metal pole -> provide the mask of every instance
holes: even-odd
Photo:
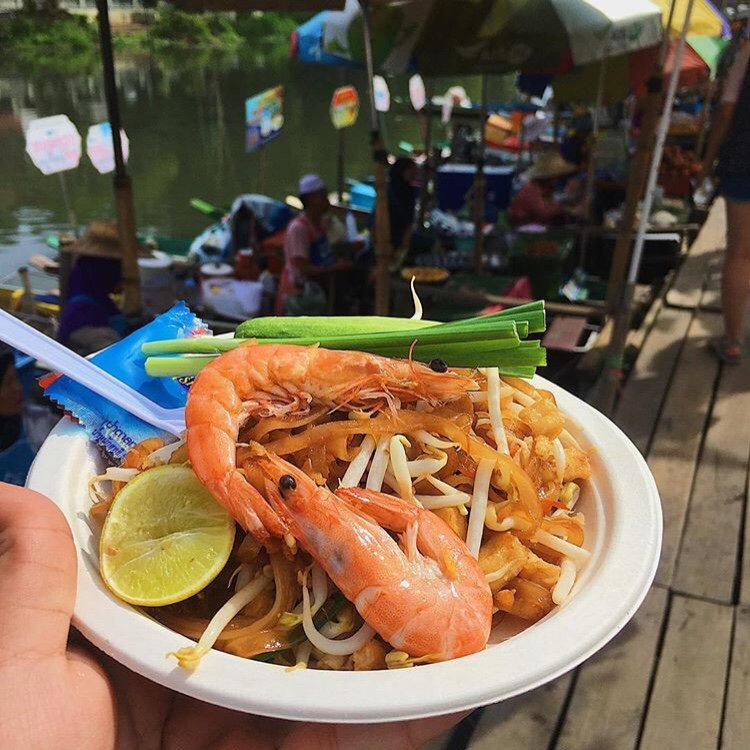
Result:
[[[630,326],[634,293],[641,262],[644,243],[665,140],[671,118],[672,108],[680,73],[680,67],[687,34],[689,29],[694,0],[688,0],[681,32],[675,52],[673,66],[663,107],[657,130],[656,137],[639,223],[627,277],[618,308],[615,315],[612,338],[607,353],[607,361],[599,400],[601,410],[610,415],[613,411],[623,364],[624,351]]]
[[[112,134],[115,165],[114,180],[115,202],[122,257],[123,310],[126,315],[135,316],[140,313],[140,289],[138,261],[138,252],[131,180],[127,173],[123,156],[120,131],[121,124],[115,77],[115,71],[107,0],[96,0],[105,97]]]
[[[371,142],[374,169],[376,196],[374,236],[376,262],[375,297],[375,314],[388,316],[390,307],[390,266],[392,255],[388,201],[387,197],[385,172],[387,163],[387,156],[379,126],[373,87],[374,67],[372,48],[370,20],[370,0],[359,0],[362,11],[364,42],[370,104]]]
[[[479,123],[479,136],[477,152],[476,174],[474,184],[474,218],[475,226],[473,268],[475,273],[481,273],[484,240],[483,227],[485,208],[484,202],[485,186],[484,168],[485,164],[485,124],[487,117],[487,75],[483,74],[481,78],[480,110]]]

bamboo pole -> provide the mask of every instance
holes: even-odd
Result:
[[[371,140],[376,193],[374,239],[376,262],[375,297],[375,314],[380,315],[388,315],[390,306],[390,265],[392,257],[388,201],[387,197],[386,178],[387,153],[385,149],[376,108],[373,86],[374,70],[370,22],[370,0],[359,0],[362,11],[365,53],[368,81],[368,90],[370,102]]]
[[[121,124],[115,76],[111,31],[109,21],[107,0],[96,0],[105,97],[112,134],[115,166],[114,179],[115,204],[122,257],[123,312],[127,315],[134,316],[140,314],[140,286],[138,260],[138,249],[131,180],[127,172],[123,156],[121,137]]]
[[[481,78],[481,94],[479,124],[479,136],[476,167],[476,174],[474,184],[474,219],[475,225],[473,267],[476,274],[481,273],[484,241],[483,228],[485,208],[484,198],[485,194],[485,176],[484,172],[485,160],[485,124],[487,117],[487,76],[483,74]]]
[[[595,153],[599,135],[600,125],[600,112],[602,108],[607,65],[606,57],[599,62],[598,81],[597,91],[592,118],[592,129],[588,139],[588,157],[582,206],[582,212],[584,223],[581,235],[580,258],[580,264],[584,265],[590,237],[590,226],[593,219],[592,212],[595,172]]]
[[[419,113],[424,119],[424,158],[422,170],[422,179],[420,187],[420,192],[417,225],[419,229],[423,229],[429,193],[430,182],[433,177],[432,135],[434,115],[432,105],[431,91],[428,87],[426,100],[427,102],[425,108]]]

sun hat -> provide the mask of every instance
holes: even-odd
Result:
[[[60,247],[66,252],[79,256],[121,259],[122,255],[118,227],[114,221],[102,220],[96,220],[88,224],[83,234],[73,242]],[[150,257],[153,253],[139,244],[139,257]]]
[[[563,176],[579,170],[578,166],[567,161],[556,151],[547,151],[539,154],[536,162],[523,175],[528,179],[543,179]]]
[[[327,189],[323,180],[318,174],[307,174],[300,178],[299,183],[299,188],[298,192],[299,196],[303,196]]]

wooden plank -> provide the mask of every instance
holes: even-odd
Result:
[[[734,601],[737,570],[738,552],[747,480],[748,460],[750,456],[750,394],[750,359],[746,358],[739,366],[724,366],[722,373],[694,485],[686,524],[673,581],[673,589],[684,593],[727,603]],[[693,408],[689,401],[684,408]]]
[[[647,699],[648,689],[662,626],[666,611],[668,595],[665,589],[655,587],[649,593],[644,603],[631,622],[610,644],[581,668],[572,700],[570,704],[556,750],[631,750],[636,747],[641,718]]]
[[[720,729],[726,673],[728,667],[733,611],[731,607],[675,595],[673,599],[664,642],[646,718],[640,747],[646,750],[661,748],[689,748],[693,750],[715,750]]]
[[[720,322],[716,316],[700,314],[693,319],[661,414],[649,453],[648,462],[659,489],[664,517],[664,529],[660,564],[656,578],[657,583],[667,586],[671,584],[685,521],[705,425],[712,398],[719,365],[717,359],[705,346],[705,338],[720,333]]]
[[[485,708],[467,746],[467,750],[498,750],[498,748],[546,748],[551,740],[571,683],[572,675],[568,674],[536,690],[501,703]]]
[[[707,271],[707,264],[710,258],[715,257],[717,248],[723,248],[725,244],[725,210],[723,200],[719,199],[713,205],[706,220],[694,242],[689,249],[688,254],[675,277],[673,284],[666,296],[667,304],[675,307],[694,308],[699,305]]]
[[[665,308],[660,311],[649,335],[645,341],[621,396],[615,415],[615,421],[626,433],[642,453],[646,452],[657,421],[661,405],[665,395],[692,316],[690,312]]]
[[[722,734],[721,750],[746,750],[750,737],[750,714],[747,703],[750,692],[750,607],[737,607],[735,614],[734,636]]]

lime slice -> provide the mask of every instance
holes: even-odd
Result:
[[[224,567],[232,549],[235,531],[234,521],[201,483],[189,467],[182,465],[165,465],[148,470],[132,479],[117,495],[107,516],[100,540],[100,569],[103,580],[112,592],[121,599],[132,604],[147,606],[163,606],[184,600],[206,587]]]

